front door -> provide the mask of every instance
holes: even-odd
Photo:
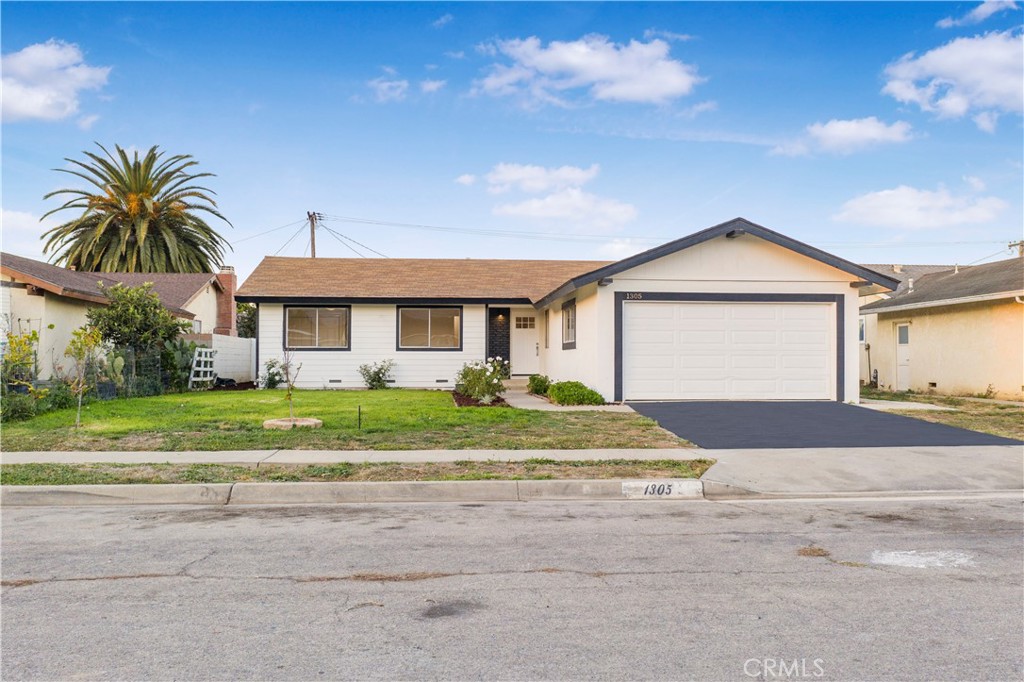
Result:
[[[532,311],[518,311],[512,310],[512,319],[510,361],[512,374],[521,375],[535,374],[539,372],[539,343],[537,319],[536,314]]]
[[[910,363],[909,324],[897,324],[896,329],[897,342],[896,351],[896,390],[901,391],[906,391],[910,389]]]

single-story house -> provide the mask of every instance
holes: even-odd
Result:
[[[887,298],[864,305],[860,312],[871,322],[867,325],[872,367],[878,371],[878,386],[898,390],[931,391],[946,394],[977,394],[1020,399],[1024,391],[1024,258],[1018,257],[982,265],[953,268],[920,276]]]
[[[866,268],[898,280],[900,285],[893,292],[888,292],[878,287],[866,287],[862,289],[858,304],[861,308],[876,301],[899,295],[923,275],[953,269],[954,265],[920,264],[861,264]],[[871,356],[871,341],[877,339],[877,314],[861,314],[859,322],[860,359],[860,375],[861,383],[866,385],[872,382],[875,369]]]
[[[196,340],[210,342],[216,340],[238,345],[238,338],[228,341],[226,337],[237,337],[234,295],[236,276],[232,267],[224,267],[220,273],[105,273],[81,272],[7,253],[0,253],[0,332],[26,333],[34,330],[39,333],[38,360],[41,379],[51,378],[54,364],[65,364],[64,352],[73,331],[86,323],[86,312],[90,307],[106,305],[108,300],[102,288],[120,284],[131,286],[151,283],[162,304],[175,316],[191,323]],[[245,358],[246,380],[252,379],[251,358]]]
[[[355,388],[363,386],[358,367],[392,358],[395,386],[450,389],[463,363],[499,356],[510,360],[512,375],[546,374],[554,380],[578,380],[600,392],[608,401],[692,399],[858,401],[858,293],[865,286],[894,290],[898,281],[743,219],[738,218],[616,262],[537,260],[265,258],[238,291],[237,299],[258,305],[257,364],[282,357],[286,348],[301,368],[297,384],[304,387]]]

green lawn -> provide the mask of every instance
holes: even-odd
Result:
[[[958,397],[921,394],[906,392],[890,392],[864,387],[861,391],[862,398],[907,402],[918,402],[953,408],[954,411],[893,410],[892,413],[923,420],[986,433],[1013,439],[1024,440],[1024,406],[984,402]]]
[[[345,463],[329,465],[270,465],[257,468],[233,465],[199,464],[18,464],[0,466],[2,485],[133,484],[268,482],[426,481],[657,478],[698,478],[713,464],[713,460],[628,460],[556,461],[548,459],[531,459],[523,462],[488,461],[484,462],[412,463]]]
[[[658,448],[685,447],[690,444],[659,428],[655,422],[638,415],[595,412],[539,412],[501,407],[457,408],[448,392],[394,389],[381,391],[296,391],[295,416],[320,418],[324,423],[323,429],[263,430],[263,420],[289,416],[283,390],[205,392],[108,401],[93,401],[83,411],[83,428],[75,430],[73,409],[44,414],[26,422],[3,423],[2,448],[7,451],[123,450],[158,450],[162,451],[266,449],[398,450],[409,449],[525,449]],[[362,408],[362,429],[357,428],[357,407]]]

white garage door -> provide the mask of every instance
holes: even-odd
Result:
[[[628,400],[825,400],[833,398],[834,314],[831,304],[811,303],[711,303],[625,302],[623,313],[623,376],[624,398]]]

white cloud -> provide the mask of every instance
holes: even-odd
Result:
[[[683,42],[693,40],[694,36],[687,34],[655,29],[651,28],[644,31],[644,39],[649,40],[653,38],[663,38],[670,41],[676,41]]]
[[[465,58],[465,51],[446,51],[443,56],[453,59],[460,60]]]
[[[603,244],[598,248],[598,253],[602,256],[615,260],[620,260],[626,257],[633,255],[649,248],[649,245],[643,245],[630,238],[617,238]]]
[[[39,217],[28,212],[11,210],[0,208],[0,225],[2,225],[4,251],[31,258],[45,260],[42,250],[43,244],[41,237],[45,232],[58,224],[54,218],[48,218],[41,222]]]
[[[548,191],[582,186],[597,176],[600,171],[600,166],[594,163],[587,169],[567,165],[559,167],[547,168],[542,166],[504,163],[498,163],[485,177],[488,184],[488,192],[495,194],[504,193],[514,188],[527,193],[540,193]]]
[[[388,75],[392,76],[396,76],[398,72],[396,68],[386,65],[380,67],[383,72]]]
[[[553,104],[567,107],[570,103],[566,97],[573,91],[585,89],[591,98],[598,101],[660,104],[688,94],[704,79],[697,75],[697,67],[669,58],[670,44],[660,39],[643,42],[633,40],[626,44],[612,43],[607,36],[592,34],[572,42],[552,41],[545,48],[538,37],[497,41],[480,47],[481,52],[505,55],[512,63],[492,65],[490,74],[475,83],[473,93],[497,96],[519,96],[526,105]]]
[[[498,215],[567,221],[577,223],[583,223],[598,228],[613,228],[618,227],[635,219],[637,212],[634,206],[612,199],[606,199],[584,191],[577,187],[570,187],[558,191],[544,197],[530,199],[517,203],[504,204],[494,207],[493,214]]]
[[[473,174],[462,174],[455,179],[455,182],[462,185],[467,186],[474,185],[477,179],[477,176]]]
[[[964,176],[963,179],[966,184],[974,191],[985,191],[986,185],[983,180],[977,177],[973,176]]]
[[[450,13],[446,13],[431,23],[434,28],[442,28],[454,20],[454,16]]]
[[[44,43],[33,44],[17,52],[0,57],[0,70],[2,74],[2,117],[4,121],[30,120],[34,119],[52,121],[64,119],[79,112],[79,94],[85,90],[95,90],[105,86],[112,67],[92,67],[85,63],[83,54],[77,45],[52,39]]]
[[[924,190],[903,185],[892,189],[868,193],[854,198],[844,203],[839,213],[833,216],[834,220],[862,225],[916,230],[951,227],[992,222],[1007,206],[1006,202],[996,197],[959,196],[951,194],[947,188],[940,186],[937,191]]]
[[[916,104],[924,111],[934,112],[941,118],[961,118],[971,112],[979,112],[974,121],[983,130],[994,131],[995,117],[1000,113],[1023,113],[1024,109],[1024,44],[1020,31],[1003,31],[954,40],[919,56],[908,54],[886,67],[885,74],[888,80],[882,91],[901,102]]]
[[[77,121],[77,126],[82,130],[86,131],[90,130],[95,123],[99,120],[100,116],[94,114],[92,115],[88,115],[81,118]]]
[[[678,117],[690,120],[696,119],[700,114],[715,111],[718,109],[718,102],[711,100],[707,101],[701,102],[686,108],[678,113]]]
[[[806,127],[806,135],[802,138],[777,145],[772,151],[773,154],[792,156],[806,155],[814,151],[846,155],[873,146],[884,144],[903,143],[912,139],[910,124],[902,121],[887,124],[873,117],[845,120],[833,119],[825,123],[817,122]]]
[[[951,17],[947,17],[937,22],[936,26],[940,28],[949,28],[959,26],[971,25],[980,23],[997,13],[1008,10],[1017,10],[1017,4],[1010,0],[986,0],[965,15],[957,19]]]
[[[447,80],[428,80],[420,81],[420,88],[423,93],[433,93],[438,91],[445,87]]]
[[[403,79],[390,80],[384,77],[379,77],[368,82],[367,85],[374,94],[375,100],[380,103],[395,101],[400,101],[405,98],[409,85],[408,81]]]
[[[980,130],[989,133],[994,133],[996,129],[999,116],[998,112],[990,111],[984,111],[973,116],[972,119]]]

